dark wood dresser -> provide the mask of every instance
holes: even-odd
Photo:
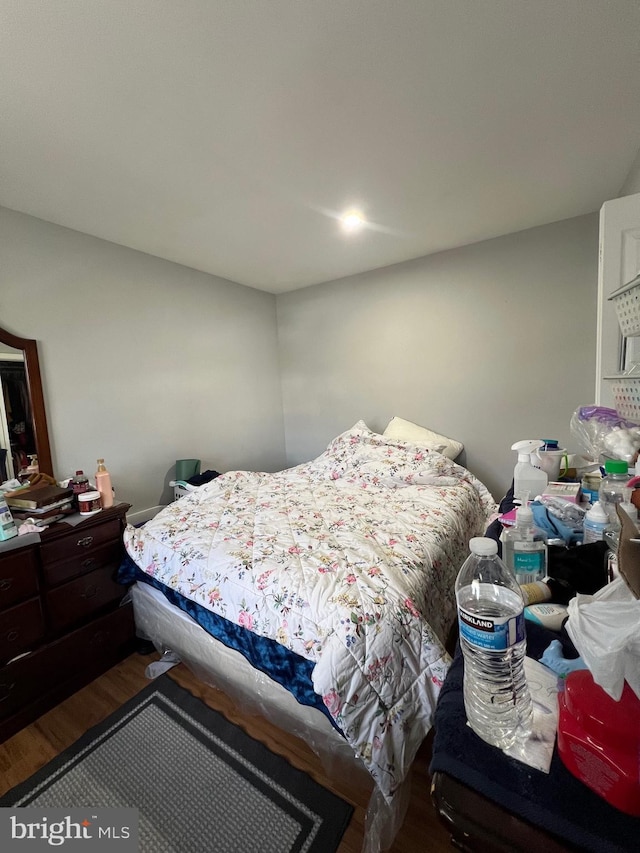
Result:
[[[128,504],[120,503],[81,520],[76,526],[63,520],[37,534],[18,537],[0,544],[0,743],[132,652],[135,646],[134,622],[131,603],[120,605],[127,589],[114,580],[124,552],[122,538]]]

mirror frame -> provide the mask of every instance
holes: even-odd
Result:
[[[0,328],[0,341],[23,352],[26,377],[32,410],[34,435],[39,468],[40,472],[53,476],[53,470],[44,399],[36,340],[22,338],[12,334],[6,329]]]

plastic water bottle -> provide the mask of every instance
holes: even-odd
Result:
[[[616,505],[630,501],[630,490],[627,485],[629,480],[628,465],[625,460],[605,460],[605,476],[601,482],[599,493],[599,500],[608,515],[612,526],[619,528],[620,524],[617,516]]]
[[[604,540],[604,536],[605,530],[610,523],[608,514],[602,505],[600,501],[596,501],[590,510],[585,514],[583,522],[583,544],[586,544]]]
[[[455,583],[461,648],[464,656],[464,676],[463,689],[465,709],[470,726],[483,740],[501,749],[507,749],[517,741],[524,741],[532,732],[532,703],[524,672],[524,660],[526,649],[523,596],[513,574],[497,555],[497,541],[477,536],[468,543],[471,553],[460,570]]]

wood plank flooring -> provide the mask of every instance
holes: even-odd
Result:
[[[157,653],[147,656],[134,654],[0,745],[0,795],[28,777],[71,744],[87,730],[101,721],[149,683],[144,674],[145,667],[158,657]],[[350,824],[339,848],[339,853],[360,853],[364,836],[364,821],[371,786],[361,779],[353,779],[342,773],[338,779],[328,777],[318,758],[303,741],[281,730],[263,718],[244,714],[222,693],[202,683],[182,664],[170,670],[170,675],[180,684],[275,752],[287,758],[291,763],[352,804],[355,810]],[[391,848],[392,853],[450,853],[451,847],[448,833],[439,821],[430,802],[428,767],[430,756],[430,747],[428,739],[420,749],[411,773],[411,797],[404,823]]]

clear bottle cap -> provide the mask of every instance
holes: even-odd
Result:
[[[475,537],[470,540],[469,544],[470,552],[478,556],[490,556],[498,553],[498,546],[496,540],[486,537]]]

